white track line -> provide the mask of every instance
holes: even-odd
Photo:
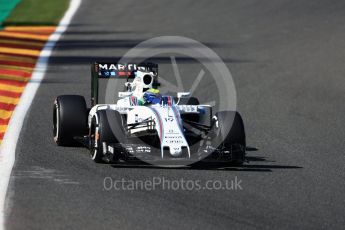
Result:
[[[19,103],[14,110],[0,148],[0,230],[5,229],[5,201],[11,173],[15,160],[15,152],[17,143],[26,114],[33,100],[41,82],[45,75],[48,64],[48,60],[56,43],[64,32],[65,32],[73,16],[79,7],[82,0],[70,0],[70,5],[64,16],[60,22],[56,30],[50,37],[40,54],[39,58],[32,76],[32,80],[27,85],[20,99]]]

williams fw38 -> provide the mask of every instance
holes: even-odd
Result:
[[[130,64],[106,63],[94,63],[91,67],[91,106],[88,107],[83,96],[75,95],[62,95],[57,97],[54,103],[53,120],[53,133],[56,144],[60,146],[72,146],[80,143],[84,145],[90,150],[91,158],[96,162],[113,162],[139,160],[149,162],[160,162],[164,164],[185,164],[194,163],[202,160],[229,162],[239,165],[244,162],[246,145],[244,126],[240,114],[235,111],[221,111],[213,114],[212,106],[200,104],[198,99],[191,96],[189,92],[177,92],[177,95],[162,95],[159,90],[158,65],[152,63]],[[114,92],[119,85],[122,90]]]

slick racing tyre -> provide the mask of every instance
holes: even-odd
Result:
[[[53,112],[53,132],[54,140],[58,146],[69,146],[77,144],[74,137],[86,135],[87,133],[87,121],[88,113],[86,103],[84,97],[77,95],[63,95],[57,97],[54,103]]]
[[[90,153],[93,160],[97,163],[101,163],[107,153],[107,149],[103,149],[106,148],[108,144],[112,144],[123,143],[125,136],[125,131],[123,125],[122,116],[118,111],[112,110],[99,110],[92,119],[92,121],[89,135],[90,145]],[[113,158],[109,161],[117,161],[119,158],[118,153],[114,152]]]
[[[181,98],[179,102],[179,105],[198,105],[200,104],[198,99],[195,97],[191,97],[187,98]],[[177,99],[175,99],[176,101],[177,103]]]
[[[215,132],[215,136],[213,140],[213,147],[215,147],[222,152],[227,151],[231,151],[231,162],[237,165],[241,165],[245,160],[246,139],[244,126],[243,121],[241,116],[238,112],[234,111],[222,111],[215,114],[215,123],[213,127],[213,131]]]

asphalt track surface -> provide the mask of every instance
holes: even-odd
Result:
[[[262,228],[281,229],[304,228],[314,229],[329,228],[342,229],[344,225],[345,189],[344,128],[345,62],[345,2],[340,0],[320,1],[154,1],[98,1],[84,0],[67,32],[59,42],[50,62],[49,69],[27,116],[18,144],[15,163],[8,192],[6,225],[7,229],[97,229],[101,228],[124,229],[231,229],[236,228],[249,229]],[[89,63],[95,60],[108,60],[112,57],[120,57],[129,49],[143,40],[162,35],[174,35],[190,37],[204,43],[220,55],[232,72],[237,92],[238,109],[243,115],[246,127],[249,163],[240,168],[224,167],[170,169],[139,166],[115,166],[93,163],[86,149],[56,147],[52,140],[52,102],[58,94],[80,94],[89,99],[90,88]],[[103,178],[142,180],[148,180],[157,176],[164,177],[169,180],[189,179],[194,180],[231,180],[237,177],[241,182],[242,190],[193,190],[115,191],[104,191]],[[187,60],[182,59],[186,76],[194,71]]]

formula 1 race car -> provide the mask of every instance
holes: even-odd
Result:
[[[243,122],[239,113],[235,111],[223,111],[212,114],[212,106],[200,104],[198,99],[191,96],[189,92],[177,92],[176,97],[168,95],[161,95],[159,91],[158,72],[158,65],[152,63],[130,64],[108,63],[93,63],[91,67],[92,76],[91,83],[91,108],[87,107],[84,97],[77,95],[62,95],[55,98],[53,116],[53,133],[56,144],[60,146],[72,146],[79,142],[89,148],[92,159],[96,162],[112,162],[138,160],[149,162],[160,162],[168,164],[179,162],[196,162],[202,160],[224,161],[242,165],[245,159],[246,140]]]

